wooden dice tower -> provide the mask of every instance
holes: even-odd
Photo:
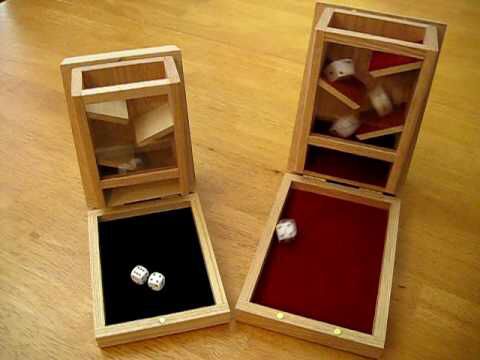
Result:
[[[61,63],[61,70],[77,155],[89,212],[88,217],[94,314],[95,336],[99,346],[106,346],[181,332],[228,322],[230,317],[229,309],[198,196],[194,192],[194,174],[181,53],[176,46],[160,47],[68,58]],[[166,285],[161,292],[153,292],[147,285],[139,286],[130,281],[130,272],[136,264],[141,264],[151,271],[161,271],[166,277]]]
[[[407,173],[430,89],[446,26],[438,23],[383,14],[317,2],[315,12],[289,161],[290,174],[285,174],[236,306],[237,320],[369,357],[379,357],[384,349],[398,229],[400,201],[396,196]],[[353,58],[356,70],[356,77],[330,83],[324,79],[322,71],[328,63],[342,58]],[[368,100],[367,91],[379,85],[393,98],[394,112],[382,118],[377,117]],[[328,132],[332,119],[354,113],[362,122],[356,134],[347,139],[336,137]],[[275,234],[275,225],[281,218],[293,218],[297,221],[298,235],[291,244],[279,244]]]

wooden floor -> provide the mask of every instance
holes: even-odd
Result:
[[[197,185],[230,304],[235,303],[282,176],[285,171],[313,10],[313,1],[273,0],[96,1],[8,0],[0,4],[0,306],[0,359],[164,358],[169,359],[354,359],[353,355],[239,323],[100,350],[94,342],[92,317],[86,211],[58,67],[63,57],[107,51],[172,44],[178,45],[183,52],[197,179]],[[343,0],[344,4],[449,22],[449,27],[414,159],[402,197],[402,211],[385,359],[480,359],[480,26],[480,3],[476,0]]]

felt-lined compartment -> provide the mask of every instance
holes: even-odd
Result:
[[[384,161],[339,151],[332,150],[313,146],[308,146],[307,155],[305,166],[305,170],[334,177],[382,187],[386,186],[391,167],[391,163]]]
[[[279,244],[275,234],[254,291],[251,301],[261,305],[365,333],[372,334],[382,262],[388,222],[389,210],[334,197],[291,188],[289,192],[280,218],[293,218],[297,222],[298,232],[296,239],[288,244]]]
[[[99,222],[99,242],[104,304],[105,324],[110,325],[214,305],[215,303],[191,207],[119,219]],[[139,286],[131,281],[130,273],[135,265],[144,265],[150,272],[157,271],[163,273],[166,278],[165,287],[159,292],[152,291],[147,285]]]

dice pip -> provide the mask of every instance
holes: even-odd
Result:
[[[328,81],[332,82],[354,75],[355,73],[354,63],[353,63],[352,59],[346,58],[344,59],[340,59],[332,62],[325,68],[324,73]]]
[[[165,276],[162,274],[158,272],[153,272],[148,279],[148,285],[152,290],[157,291],[161,291],[165,284]]]
[[[281,219],[276,226],[276,231],[277,237],[279,242],[289,242],[293,240],[297,234],[297,228],[295,220],[291,219]]]
[[[131,272],[130,276],[132,281],[137,284],[140,285],[144,285],[147,280],[149,276],[149,272],[145,267],[141,265],[136,265]]]

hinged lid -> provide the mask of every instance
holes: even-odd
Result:
[[[403,18],[328,4],[317,3],[312,29],[290,153],[289,166],[290,171],[385,193],[397,194],[407,173],[429,93],[446,26],[442,24],[420,20]],[[353,64],[353,75],[343,76],[350,71],[348,67],[336,71],[337,63],[329,66],[328,75],[325,68],[335,61],[343,59]]]
[[[194,173],[181,53],[174,45],[155,48],[150,48],[68,58],[62,62],[61,67],[66,97],[84,190],[89,208],[102,208],[193,192]]]

